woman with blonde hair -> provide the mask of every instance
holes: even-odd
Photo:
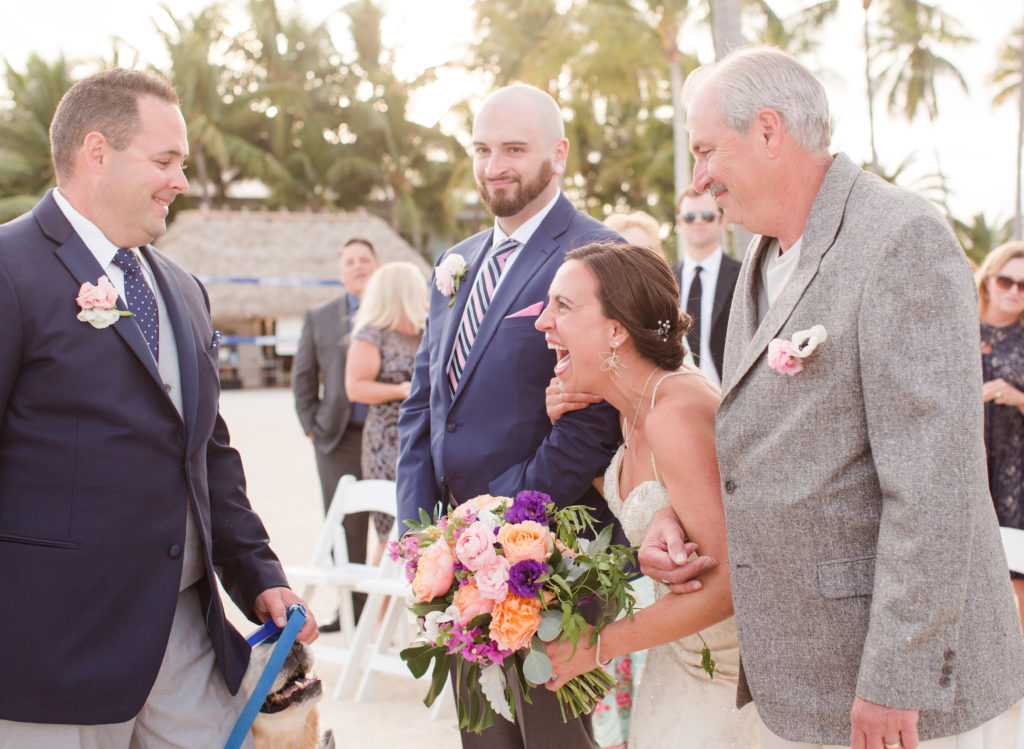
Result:
[[[369,280],[353,323],[352,338],[346,361],[345,388],[350,401],[370,404],[363,429],[361,464],[363,478],[395,480],[399,441],[397,423],[400,403],[409,395],[414,359],[424,331],[428,299],[427,280],[418,267],[410,262],[393,262],[382,265]],[[390,532],[394,517],[374,512],[373,522],[380,539],[385,540]]]
[[[985,435],[990,491],[1000,526],[1024,529],[1024,242],[1011,242],[994,249],[986,258],[976,274],[979,295],[985,411]],[[1021,617],[1024,623],[1024,575],[1011,573]]]
[[[651,250],[667,261],[659,236],[660,228],[658,222],[654,217],[642,211],[634,211],[627,213],[614,213],[605,219],[605,225],[617,232],[630,244]]]

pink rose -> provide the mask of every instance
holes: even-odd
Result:
[[[474,618],[482,614],[490,614],[494,607],[495,601],[480,594],[479,585],[467,584],[456,590],[453,603],[459,611],[458,620],[459,625],[466,625]]]
[[[801,372],[804,365],[803,361],[795,344],[788,340],[776,338],[770,342],[768,349],[768,362],[770,367],[779,373],[792,376]]]
[[[494,547],[495,536],[492,530],[483,523],[475,522],[463,530],[456,544],[456,554],[463,565],[471,571],[475,571],[491,563],[496,554]]]
[[[496,555],[491,562],[475,572],[474,579],[481,595],[497,603],[504,601],[508,593],[508,581],[510,565],[508,560],[504,557]]]
[[[116,304],[117,292],[105,274],[99,278],[96,285],[87,282],[82,284],[76,301],[83,310],[92,309],[112,309]]]
[[[443,538],[434,542],[423,554],[419,559],[415,576],[412,583],[415,602],[428,602],[447,593],[450,589],[454,579],[453,567],[456,560],[446,542]]]

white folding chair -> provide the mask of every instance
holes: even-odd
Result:
[[[339,482],[314,549],[309,566],[285,566],[285,574],[293,586],[302,586],[301,596],[308,601],[316,586],[332,586],[339,592],[340,630],[350,646],[355,634],[352,594],[359,582],[381,576],[382,570],[380,566],[350,562],[343,522],[346,515],[355,512],[373,511],[396,515],[396,495],[394,481],[374,479],[358,481],[351,475],[344,475]],[[391,537],[396,537],[393,529]]]
[[[1006,527],[1000,527],[1002,541],[1010,570],[1024,574],[1024,530]],[[1024,702],[1021,702],[1020,711],[1013,749],[1024,749]]]

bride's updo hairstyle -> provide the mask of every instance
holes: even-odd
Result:
[[[568,252],[565,260],[578,260],[585,264],[597,278],[603,315],[623,325],[630,335],[639,354],[666,370],[673,371],[681,366],[685,353],[682,340],[692,321],[679,307],[679,286],[667,262],[650,250],[621,242],[603,241],[588,244]]]

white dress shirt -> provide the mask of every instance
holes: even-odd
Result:
[[[495,293],[507,275],[512,265],[518,257],[523,246],[529,241],[533,234],[553,207],[561,195],[560,188],[551,201],[535,214],[527,220],[509,235],[506,235],[499,225],[497,217],[495,219],[492,244],[488,250],[488,254],[497,247],[507,238],[515,239],[520,243],[514,252],[506,259],[502,273],[495,288]]]
[[[716,386],[721,386],[720,374],[717,370],[711,352],[711,333],[715,295],[723,254],[721,247],[717,247],[709,256],[698,262],[684,252],[681,276],[680,305],[683,310],[687,310],[687,300],[697,265],[701,267],[701,275],[700,344],[698,360],[699,367]]]

